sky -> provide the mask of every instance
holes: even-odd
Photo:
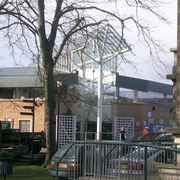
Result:
[[[172,84],[172,82],[171,81],[166,79],[166,74],[170,74],[172,71],[172,67],[174,62],[174,58],[173,53],[168,50],[172,48],[176,47],[177,31],[177,0],[163,0],[166,4],[162,9],[162,14],[164,14],[166,18],[167,17],[170,24],[165,24],[153,19],[150,17],[144,17],[150,22],[152,22],[155,27],[153,34],[155,38],[156,39],[160,41],[163,46],[165,50],[165,52],[164,53],[160,53],[160,56],[163,62],[167,65],[167,69],[166,70],[160,65],[162,68],[157,67],[158,73],[152,68],[152,63],[150,62],[148,54],[146,53],[144,48],[140,43],[133,40],[133,31],[131,31],[126,39],[130,44],[135,42],[138,46],[135,48],[132,47],[135,56],[130,53],[127,54],[127,57],[131,59],[132,61],[136,63],[137,69],[133,69],[133,68],[127,65],[121,65],[121,67],[119,67],[119,74],[127,76],[139,78],[149,80],[166,83],[167,84]],[[4,67],[21,66],[25,66],[31,63],[31,61],[27,59],[25,60],[20,57],[19,57],[17,62],[14,62],[14,61],[7,47],[7,43],[5,41],[1,40],[0,47],[0,68]],[[16,52],[17,57],[18,56],[18,52]],[[161,74],[161,76],[157,74]]]
[[[166,74],[171,74],[172,70],[172,67],[174,63],[174,55],[171,51],[170,53],[170,48],[175,48],[176,46],[177,40],[177,2],[176,0],[170,1],[169,2],[164,0],[167,4],[162,9],[162,15],[163,13],[170,23],[169,24],[163,23],[151,17],[145,17],[148,21],[152,23],[152,25],[156,28],[153,28],[154,32],[153,33],[153,37],[161,43],[165,51],[163,52],[159,52],[159,55],[162,61],[167,65],[166,69],[161,65],[157,66],[155,71],[150,60],[149,61],[149,56],[145,51],[145,47],[140,44],[140,43],[135,41],[134,43],[138,45],[134,50],[132,46],[133,52],[134,54],[135,52],[135,56],[132,55],[132,56],[128,53],[127,55],[131,57],[132,60],[133,58],[133,62],[137,63],[137,70],[133,69],[131,68],[133,67],[127,67],[123,68],[121,73],[119,72],[120,74],[132,77],[136,77],[139,78],[144,79],[171,84],[173,83],[171,81],[166,79]],[[132,32],[131,35],[127,36],[126,40],[131,43],[133,38],[133,34]],[[124,71],[123,71],[124,68],[126,70]],[[157,74],[159,73],[160,75]]]

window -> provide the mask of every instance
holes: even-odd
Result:
[[[2,130],[3,129],[10,129],[11,124],[9,123],[11,122],[5,121],[1,121]]]
[[[9,128],[12,129],[14,129],[14,119],[5,118],[5,121],[10,124]]]
[[[13,89],[11,88],[0,88],[0,98],[8,99],[13,98]]]
[[[19,126],[20,132],[30,132],[30,120],[20,120],[19,122]]]

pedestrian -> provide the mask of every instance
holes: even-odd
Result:
[[[163,133],[167,132],[166,131],[166,130],[165,126],[162,126],[161,131]]]
[[[144,138],[149,139],[149,135],[147,135],[147,136],[145,135],[149,133],[149,129],[147,125],[142,132],[142,134],[146,137]]]
[[[122,126],[120,130],[121,140],[126,140],[126,134],[124,126],[123,128]]]
[[[126,139],[126,135],[125,128],[123,127],[121,127],[120,132],[120,139],[121,141],[125,141]],[[121,156],[125,156],[123,155],[127,154],[128,150],[128,146],[125,144],[121,144],[121,149],[120,153],[121,151]]]
[[[158,136],[161,134],[161,128],[159,128],[157,132]]]

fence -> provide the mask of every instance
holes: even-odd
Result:
[[[157,172],[159,165],[166,164],[176,164],[176,153],[180,151],[174,148],[175,147],[173,143],[166,143],[162,146],[158,146],[153,144],[141,143],[133,143],[105,141],[86,141],[76,141],[73,145],[64,152],[65,156],[58,158],[62,160],[57,162],[57,169],[56,176],[61,175],[65,170],[68,179],[79,179],[83,180],[88,179],[141,179],[147,180],[148,174]],[[157,142],[154,144],[158,144],[158,140]]]
[[[156,140],[154,141],[161,140],[165,141],[172,140],[173,140],[172,134],[171,133],[161,132],[151,132],[144,135],[143,136],[141,132],[130,133],[128,132],[123,133],[125,134],[126,141],[136,142],[145,141],[149,141]],[[76,140],[81,141],[94,140],[98,139],[96,138],[97,133],[95,132],[86,132],[84,133],[76,132]],[[106,132],[102,132],[100,135],[100,136],[102,140],[106,140],[121,141],[121,133],[116,134],[118,133]],[[83,137],[83,139],[80,138]]]

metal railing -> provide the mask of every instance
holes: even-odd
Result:
[[[134,133],[124,132],[126,141],[132,141],[136,142],[141,141],[147,140],[145,141],[156,140],[160,140],[158,139],[164,140],[173,139],[171,133],[161,132],[150,132],[144,135],[143,136],[141,132],[132,132]],[[97,133],[95,132],[83,132],[85,133],[80,132],[76,132],[76,140],[80,141],[95,140],[97,139]],[[106,132],[102,132],[100,135],[101,139],[104,140],[108,140],[121,141],[121,133],[117,134],[118,133]]]
[[[88,179],[141,179],[147,180],[148,174],[151,173],[156,173],[159,165],[166,164],[172,164],[176,165],[176,158],[177,152],[180,152],[180,150],[175,148],[176,144],[174,143],[165,143],[160,142],[160,144],[140,143],[125,142],[101,141],[75,141],[70,148],[66,150],[62,157],[59,157],[59,161],[56,165],[56,180],[58,177],[58,167],[63,167],[65,163],[67,164],[64,169],[61,168],[61,171],[67,171],[67,179],[79,179],[83,180]]]

